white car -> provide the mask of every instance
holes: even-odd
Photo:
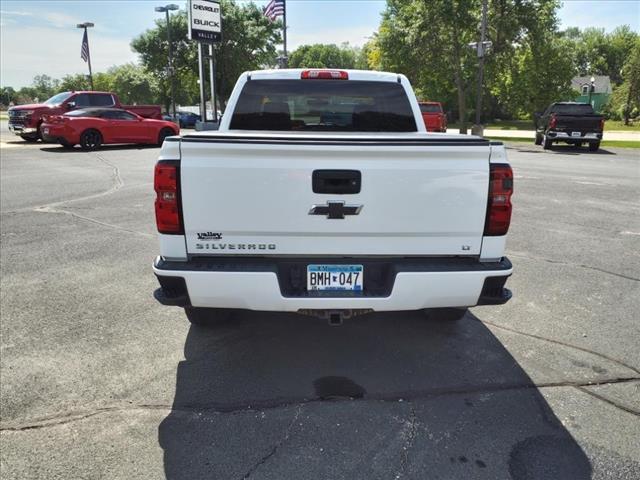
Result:
[[[184,307],[190,322],[211,325],[235,309],[297,312],[325,317],[335,325],[351,315],[377,311],[426,310],[454,320],[463,316],[468,306],[505,303],[512,295],[504,285],[513,268],[503,252],[510,221],[513,178],[503,144],[477,137],[426,132],[418,103],[406,76],[391,73],[347,70],[291,69],[247,72],[240,77],[232,93],[218,131],[195,133],[166,139],[155,168],[156,216],[161,251],[152,267],[161,285],[154,295],[163,304]]]

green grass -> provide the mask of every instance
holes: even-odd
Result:
[[[640,122],[636,122],[635,124],[625,125],[623,121],[607,120],[605,122],[605,131],[640,131]]]
[[[605,147],[633,148],[640,149],[640,141],[606,140],[601,142],[601,146]],[[534,146],[533,139],[529,138],[521,137],[500,137],[492,136],[490,137],[485,137],[494,140],[498,140],[506,142],[528,143]]]

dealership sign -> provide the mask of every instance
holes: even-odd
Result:
[[[215,43],[222,41],[220,5],[218,1],[212,0],[190,0],[188,5],[189,21],[189,39],[205,43]]]

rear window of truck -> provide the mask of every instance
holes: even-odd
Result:
[[[230,124],[232,130],[326,131],[389,132],[416,132],[417,128],[409,100],[403,87],[399,83],[345,80],[315,80],[250,80],[244,86],[237,103]]]
[[[420,109],[422,113],[441,113],[442,111],[440,105],[434,104],[420,104]]]
[[[556,113],[562,115],[589,115],[594,113],[592,106],[588,104],[556,104],[551,109],[551,113]]]

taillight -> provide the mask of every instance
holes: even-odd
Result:
[[[168,234],[183,234],[183,230],[181,216],[179,190],[179,167],[177,162],[171,162],[161,161],[155,165],[154,180],[154,188],[157,196],[155,202],[155,209],[157,229],[159,233]]]
[[[506,234],[509,228],[512,208],[511,201],[511,196],[513,192],[513,175],[511,167],[505,164],[490,164],[490,173],[489,190],[486,220],[484,234],[486,236],[501,236]]]
[[[552,115],[550,119],[549,126],[550,129],[556,128],[557,123],[557,119],[555,115]]]
[[[340,70],[304,70],[301,74],[301,79],[327,79],[344,80],[348,80],[348,72]]]
[[[600,122],[600,130],[603,131],[604,131],[605,124],[605,120],[603,117]]]

